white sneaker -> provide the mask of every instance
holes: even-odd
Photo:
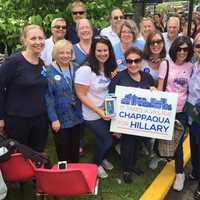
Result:
[[[102,163],[103,167],[108,170],[112,170],[114,167],[111,162],[110,162],[106,159],[104,159]]]
[[[120,144],[116,144],[118,145],[115,145],[115,149],[118,154],[121,155]]]
[[[104,169],[100,164],[98,167],[98,177],[103,178],[107,178],[108,176],[108,175]]]
[[[174,184],[173,185],[173,189],[177,191],[179,191],[183,190],[185,178],[185,174],[183,173],[178,173],[177,175],[176,173],[176,178]]]
[[[149,166],[150,169],[155,170],[157,168],[160,161],[165,161],[165,159],[164,158],[160,158],[156,156],[157,157],[155,157],[150,161]]]

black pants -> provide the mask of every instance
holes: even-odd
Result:
[[[39,152],[43,152],[46,145],[48,134],[48,120],[47,115],[39,115],[41,116],[31,117],[30,118],[11,116],[6,116],[5,121],[5,129],[7,134],[9,138],[12,138],[16,140],[20,143],[28,146],[34,150]]]
[[[132,171],[133,168],[136,163],[138,154],[139,140],[139,138],[138,137],[133,135],[123,134],[121,138],[121,144],[120,146],[121,150],[121,154],[122,170],[125,171]]]
[[[69,128],[60,129],[57,133],[54,133],[54,140],[57,154],[59,162],[60,161],[66,161],[69,163],[75,163],[79,161],[79,155],[80,137],[81,125],[76,125],[76,126]]]

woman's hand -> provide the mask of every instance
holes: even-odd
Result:
[[[153,86],[151,86],[150,89],[152,91],[157,91],[157,88]]]
[[[98,109],[97,114],[101,116],[100,117],[106,121],[112,120],[111,119],[111,118],[107,116],[106,115],[104,110],[100,109]]]
[[[55,120],[57,121],[52,122],[52,128],[55,133],[57,133],[60,129],[60,125],[61,127],[59,120]]]

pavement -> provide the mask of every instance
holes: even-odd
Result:
[[[184,186],[184,187],[183,191],[179,192],[174,191],[172,188],[169,191],[166,197],[165,196],[165,200],[193,200],[193,193],[196,189],[197,187],[197,183],[199,182],[195,181],[190,181],[186,179]],[[186,177],[191,171],[191,163],[189,162],[186,167],[185,169]]]

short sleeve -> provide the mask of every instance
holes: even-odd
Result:
[[[82,66],[76,71],[75,76],[75,83],[78,84],[89,86],[91,84],[91,80],[92,72],[90,67],[88,66]]]
[[[165,60],[161,62],[159,69],[159,78],[163,80],[165,79],[165,77],[167,70],[167,64],[166,60]]]

